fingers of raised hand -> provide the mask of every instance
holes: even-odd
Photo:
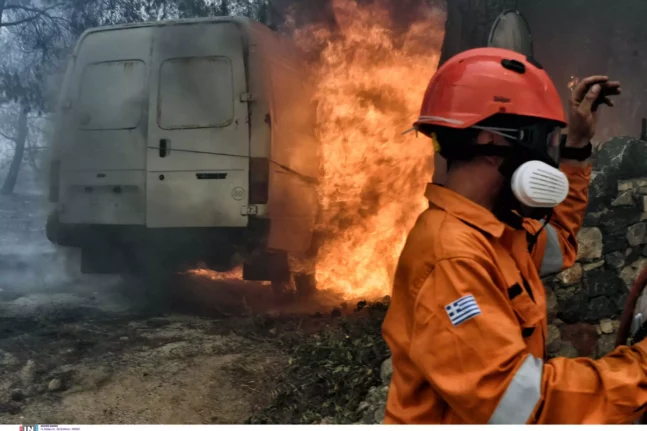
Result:
[[[572,94],[572,101],[577,102],[577,103],[581,102],[590,90],[594,85],[599,84],[608,83],[610,77],[599,75],[588,77],[581,80],[575,88]]]

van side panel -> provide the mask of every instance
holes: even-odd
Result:
[[[247,60],[248,68],[248,78],[249,92],[254,95],[254,102],[249,104],[250,118],[250,157],[254,158],[269,159],[270,155],[272,123],[271,99],[271,82],[269,78],[265,46],[267,37],[264,26],[257,24],[247,27],[248,32],[246,34],[249,53]]]
[[[315,111],[305,71],[305,65],[299,56],[292,42],[277,33],[259,27],[256,32],[256,38],[264,65],[263,72],[269,101],[271,128],[271,145],[268,156],[270,158],[268,214],[272,226],[268,240],[268,248],[298,252],[304,252],[309,249],[316,221],[318,202],[316,182],[319,177],[320,160],[319,155],[319,145],[315,135]],[[259,150],[252,148],[253,153]]]
[[[60,161],[60,193],[59,208],[61,222],[71,224],[143,225],[145,221],[145,182],[148,97],[147,92],[150,48],[153,28],[130,28],[117,31],[100,31],[88,33],[78,45],[68,87],[61,101],[57,150]]]
[[[249,120],[247,103],[244,99],[247,92],[244,40],[238,26],[231,22],[201,22],[160,26],[156,28],[153,46],[151,101],[148,117],[149,127],[149,148],[147,152],[147,227],[156,228],[183,227],[245,227],[248,221],[246,212],[249,190]]]

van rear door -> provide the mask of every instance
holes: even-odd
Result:
[[[64,90],[57,135],[60,142],[61,221],[65,223],[122,225],[145,225],[145,190],[148,96],[148,69],[153,29],[144,27],[91,32],[81,40],[71,67],[70,84]]]
[[[249,145],[248,105],[242,99],[247,91],[243,36],[238,27],[232,22],[213,22],[166,25],[156,28],[153,49],[153,72],[149,118],[149,147],[147,151],[147,226],[154,228],[181,227],[240,227],[248,225],[244,212],[248,195]]]

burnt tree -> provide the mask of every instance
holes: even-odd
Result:
[[[514,9],[518,7],[517,0],[447,0],[447,17],[445,29],[445,36],[440,57],[439,66],[443,64],[446,60],[463,51],[474,48],[486,46],[491,27],[499,14],[509,9]]]
[[[17,182],[25,150],[26,143],[28,135],[28,116],[30,108],[24,101],[20,107],[20,112],[18,118],[18,123],[16,129],[16,136],[9,138],[13,141],[15,148],[9,170],[4,180],[0,193],[4,195],[12,194]]]

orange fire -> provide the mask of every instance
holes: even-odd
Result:
[[[242,280],[243,276],[243,270],[242,266],[234,268],[230,271],[226,272],[218,272],[211,270],[202,268],[189,270],[188,273],[189,274],[201,277],[207,278],[214,281],[225,280]]]
[[[367,6],[358,5],[355,0],[333,0],[334,11],[339,28],[334,34],[325,27],[312,26],[294,31],[294,37],[298,45],[307,52],[319,46],[325,47],[314,69],[316,85],[315,96],[318,106],[318,135],[323,146],[324,179],[320,188],[320,199],[323,211],[320,228],[326,239],[320,251],[317,266],[317,284],[320,289],[333,290],[345,298],[368,298],[389,294],[396,263],[408,232],[426,204],[422,196],[433,170],[431,142],[413,134],[402,135],[417,117],[422,97],[431,76],[435,73],[444,34],[444,12],[428,6],[421,6],[415,22],[409,22],[402,34],[396,34],[385,2],[378,0]]]

